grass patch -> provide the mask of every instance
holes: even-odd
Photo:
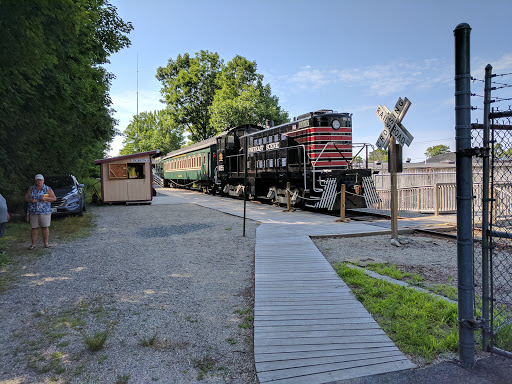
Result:
[[[337,273],[351,288],[357,298],[375,317],[385,332],[403,352],[417,358],[424,358],[428,363],[441,354],[458,351],[458,336],[457,305],[434,298],[427,293],[417,291],[412,288],[398,286],[382,280],[371,278],[362,271],[347,267],[343,262],[335,266]]]
[[[254,320],[254,316],[252,314],[253,310],[252,308],[248,308],[246,309],[238,309],[233,312],[235,314],[239,315],[240,318],[243,318],[243,320],[239,325],[238,323],[238,327],[244,329],[248,329],[252,328]]]
[[[129,375],[118,375],[116,379],[116,384],[126,384],[130,381],[128,380],[132,377]]]
[[[31,231],[30,224],[24,221],[10,221],[7,225],[4,237],[0,239],[0,249],[5,250],[6,254],[0,255],[0,292],[6,290],[15,280],[17,272],[20,266],[28,263],[47,252],[42,246],[42,234],[39,232],[37,248],[30,251],[26,249],[30,243],[30,235]],[[85,213],[82,217],[77,216],[59,217],[52,218],[50,229],[50,244],[56,241],[61,242],[66,242],[74,240],[78,238],[84,238],[90,235],[95,226],[93,222],[93,215],[89,213]]]
[[[398,269],[396,265],[392,264],[378,263],[373,264],[368,264],[365,268],[381,275],[390,277],[396,280],[404,281],[411,285],[417,286],[428,290],[438,295],[446,297],[451,300],[457,301],[458,297],[458,288],[452,285],[453,281],[451,275],[449,278],[448,284],[443,284],[435,283],[437,284],[428,283],[421,274],[405,272]]]
[[[198,371],[198,375],[197,379],[200,381],[204,379],[213,368],[215,366],[216,362],[216,361],[208,357],[198,360],[194,360],[194,366]]]
[[[387,276],[397,280],[405,281],[412,285],[419,285],[420,282],[424,281],[424,278],[420,275],[402,271],[396,267],[396,265],[392,264],[378,263],[373,264],[367,264],[366,269],[370,270],[379,274]]]
[[[144,337],[139,337],[139,344],[144,347],[154,347],[158,339],[157,333],[154,334],[154,335],[148,338]]]
[[[82,335],[83,340],[90,352],[96,352],[102,350],[110,334],[110,329],[108,328],[103,331],[99,331],[95,333],[91,336],[84,333]]]
[[[496,347],[507,351],[511,351],[512,349],[512,324],[509,324],[505,326],[500,328],[496,333],[493,340]]]

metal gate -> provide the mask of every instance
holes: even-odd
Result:
[[[501,90],[510,91],[512,85],[505,84],[502,79],[512,74],[492,75],[492,65],[487,65],[485,73],[485,80],[472,79],[484,83],[484,124],[472,124],[473,147],[478,155],[473,158],[473,189],[474,193],[473,216],[473,224],[475,237],[474,248],[474,280],[476,289],[474,304],[475,317],[479,320],[478,324],[482,330],[482,349],[512,358],[512,303],[512,121],[512,99],[493,95],[492,93]],[[499,110],[500,105],[505,105],[504,111]],[[477,93],[471,95],[478,97]]]

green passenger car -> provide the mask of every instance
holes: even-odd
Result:
[[[162,158],[163,167],[162,172],[164,180],[165,187],[182,187],[209,191],[213,185],[213,178],[216,165],[216,139],[212,138],[175,151],[171,152]]]

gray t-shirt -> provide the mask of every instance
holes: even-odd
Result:
[[[8,222],[8,218],[7,215],[8,211],[6,201],[4,197],[0,194],[0,223],[4,223]]]

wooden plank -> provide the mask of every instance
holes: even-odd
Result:
[[[270,346],[262,345],[264,346],[255,346],[255,356],[258,355],[257,361],[261,361],[264,356],[268,356],[274,354],[297,352],[306,352],[319,351],[353,349],[357,347],[361,349],[380,347],[397,347],[389,340],[386,342],[378,342],[374,341],[358,343],[357,345],[348,345],[345,343],[336,343],[317,345],[302,344],[294,345]]]
[[[307,345],[338,344],[349,344],[347,345],[369,342],[380,342],[385,343],[389,341],[389,338],[384,334],[376,335],[378,334],[371,334],[367,335],[352,335],[329,337],[300,337],[300,336],[289,339],[270,339],[262,338],[257,335],[254,338],[254,346],[270,346]]]
[[[282,370],[284,369],[303,368],[314,366],[319,366],[329,364],[349,362],[361,362],[373,359],[388,358],[397,357],[400,361],[403,357],[402,353],[398,350],[387,350],[383,348],[380,350],[371,352],[363,350],[359,350],[359,353],[347,354],[338,354],[330,356],[321,356],[315,357],[309,356],[301,359],[296,358],[292,359],[288,357],[287,360],[266,362],[258,362],[256,365],[258,372]]]
[[[304,374],[297,376],[278,378],[280,379],[273,378],[276,375],[267,375],[272,378],[269,380],[266,376],[259,379],[261,384],[269,382],[280,384],[322,384],[335,381],[352,379],[366,376],[375,375],[407,369],[414,368],[410,362],[401,360],[402,361],[397,361],[383,362],[365,366],[361,365],[327,371],[313,371],[308,374]]]
[[[397,356],[387,356],[389,357],[370,358],[372,359],[365,360],[330,363],[314,366],[309,366],[293,368],[287,368],[274,371],[258,371],[258,377],[261,383],[268,381],[274,381],[291,378],[297,379],[303,376],[310,376],[314,374],[324,373],[325,374],[334,371],[341,373],[345,370],[353,368],[360,368],[367,372],[371,372],[371,370],[380,364],[384,364],[393,366],[393,369],[400,366],[410,366],[410,363],[407,359],[404,363],[404,359]],[[348,379],[344,376],[336,378],[338,380]],[[298,383],[301,381],[296,381],[294,382]]]
[[[359,347],[347,348],[344,344],[342,349],[315,350],[301,351],[293,351],[277,353],[260,353],[259,358],[256,362],[258,363],[287,361],[303,359],[328,357],[333,356],[348,356],[386,352],[399,352],[398,348],[394,346]]]

